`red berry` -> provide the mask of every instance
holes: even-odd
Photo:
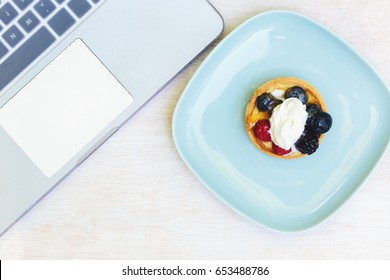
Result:
[[[269,131],[270,127],[270,123],[269,120],[265,119],[264,120],[260,120],[255,124],[254,129],[254,133],[257,138],[261,141],[267,142],[265,141],[271,141],[271,137]]]
[[[272,141],[272,148],[275,154],[280,155],[285,155],[291,152],[292,151],[291,147],[289,150],[286,150],[278,146],[274,143]]]

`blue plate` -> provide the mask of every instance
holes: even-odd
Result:
[[[178,102],[173,119],[173,135],[176,146],[181,156],[193,173],[215,194],[228,205],[251,220],[273,229],[283,231],[299,231],[314,226],[330,215],[354,193],[367,177],[382,156],[389,142],[390,100],[389,90],[375,71],[353,49],[334,34],[319,24],[303,16],[285,11],[271,11],[254,17],[243,24],[226,37],[209,55],[192,78]],[[245,130],[245,108],[255,89],[267,81],[280,76],[294,76],[305,80],[314,86],[321,94],[333,119],[333,127],[327,134],[316,153],[299,159],[287,160],[273,158],[263,153],[252,144]]]

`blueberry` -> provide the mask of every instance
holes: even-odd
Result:
[[[306,105],[306,110],[308,114],[308,119],[310,119],[317,113],[322,111],[319,105],[311,103],[310,103]]]
[[[263,93],[263,94],[257,97],[256,101],[256,105],[259,111],[263,111],[261,112],[267,111],[269,110],[269,106],[273,100],[273,97],[268,93]]]
[[[306,104],[308,100],[308,97],[305,91],[305,90],[298,86],[295,86],[290,88],[286,91],[285,98],[287,99],[293,97],[297,98],[304,104]]]
[[[283,101],[278,99],[273,99],[269,105],[268,109],[269,111],[273,111],[274,108],[279,105],[283,103]]]
[[[319,105],[311,103],[310,103],[306,105],[306,110],[308,114],[307,121],[306,119],[306,124],[310,129],[310,123],[314,115],[322,111]]]
[[[309,125],[312,131],[313,131],[319,135],[323,133],[326,133],[331,128],[332,124],[332,119],[331,115],[325,112],[318,112],[312,117],[310,122]]]

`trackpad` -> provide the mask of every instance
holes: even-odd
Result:
[[[100,133],[133,101],[133,97],[126,90],[79,38],[66,49],[6,104],[0,110],[0,124],[20,147],[41,170],[47,177],[51,177],[75,156]]]

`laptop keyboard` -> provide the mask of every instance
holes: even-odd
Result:
[[[64,36],[84,18],[94,10],[103,0],[10,0],[0,1],[0,91],[4,88],[17,76],[57,41]]]

